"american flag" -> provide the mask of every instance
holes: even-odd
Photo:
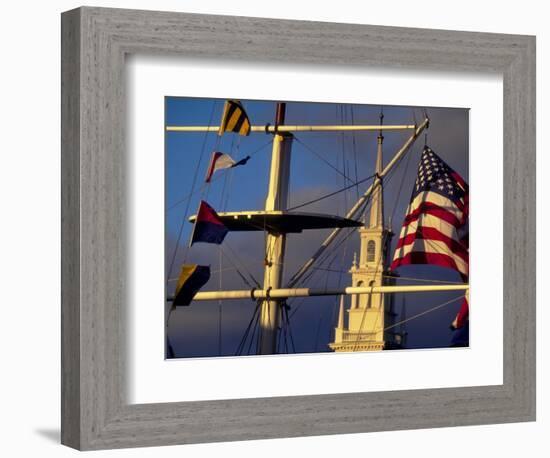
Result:
[[[403,265],[416,264],[432,264],[456,270],[466,283],[468,276],[468,267],[469,259],[467,234],[468,230],[468,221],[469,195],[468,186],[461,176],[450,167],[434,152],[426,146],[422,153],[417,177],[396,248],[391,270]]]

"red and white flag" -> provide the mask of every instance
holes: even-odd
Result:
[[[391,267],[391,271],[403,265],[416,264],[430,264],[455,269],[466,282],[468,278],[469,251],[467,240],[469,197],[468,185],[459,174],[450,167],[427,146],[422,153],[418,169],[418,174],[396,248]]]
[[[207,171],[205,182],[209,183],[214,173],[219,170],[235,167],[240,165],[244,165],[250,159],[250,155],[236,162],[229,154],[222,153],[215,150],[212,154],[210,162]]]

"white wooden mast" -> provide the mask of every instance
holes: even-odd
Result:
[[[292,139],[291,134],[278,132],[277,127],[284,123],[286,103],[278,103],[277,108],[275,126],[276,130],[273,141],[269,186],[265,207],[265,211],[286,210],[288,201],[291,145]],[[268,231],[266,239],[265,254],[264,291],[281,288],[286,240],[286,234]],[[276,353],[277,335],[279,324],[279,317],[280,301],[271,299],[266,295],[261,305],[259,327],[260,325],[260,335],[259,346],[257,350],[258,354],[272,354]]]

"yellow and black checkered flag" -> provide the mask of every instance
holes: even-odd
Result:
[[[227,100],[224,105],[224,109],[218,133],[220,136],[225,132],[234,132],[240,135],[248,136],[250,132],[250,121],[243,107],[239,101],[233,100]]]

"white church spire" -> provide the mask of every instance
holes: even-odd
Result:
[[[389,348],[395,348],[399,346],[395,339],[395,332],[387,329],[392,327],[395,321],[395,315],[393,311],[393,295],[373,294],[371,295],[353,295],[347,317],[347,324],[344,320],[344,303],[341,299],[337,325],[333,342],[328,345],[334,351],[374,351]],[[386,275],[387,258],[388,252],[387,248],[392,236],[391,230],[384,223],[384,206],[381,180],[379,176],[383,169],[383,137],[381,129],[378,136],[375,169],[375,189],[372,194],[370,211],[365,214],[365,226],[358,229],[360,244],[359,263],[355,256],[350,270],[352,287],[393,285],[395,281],[393,277]],[[380,118],[380,125],[382,125],[384,116],[381,111]]]
[[[375,167],[375,183],[376,187],[372,193],[370,213],[367,227],[372,228],[381,228],[384,224],[383,199],[382,183],[380,177],[383,170],[383,142],[384,138],[381,129],[377,138],[377,153]],[[384,117],[383,112],[380,112],[380,124],[382,127]]]

